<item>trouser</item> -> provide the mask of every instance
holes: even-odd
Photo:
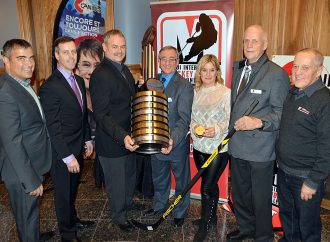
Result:
[[[299,177],[285,173],[283,170],[279,169],[278,176],[278,196],[279,200],[280,216],[284,233],[284,235],[281,241],[286,242],[295,242],[299,241],[306,242],[316,242],[321,241],[321,228],[320,207],[324,192],[324,183],[319,184],[316,194],[312,196],[312,199],[305,201],[300,198],[301,190],[303,183],[306,178]]]
[[[231,157],[231,170],[232,192],[235,216],[239,227],[240,233],[245,234],[254,235],[255,241],[273,241],[272,212],[272,185],[273,179],[274,161],[257,162],[244,160],[233,157]]]
[[[112,220],[116,224],[121,224],[125,223],[128,218],[127,215],[128,208],[132,205],[132,200],[134,195],[136,178],[136,163],[135,154],[133,153],[123,156],[114,158],[99,156],[100,162],[103,169],[105,180],[106,190],[107,190]]]
[[[75,202],[78,188],[78,184],[82,171],[82,156],[76,156],[77,159],[80,165],[80,173],[71,173],[69,172],[66,164],[62,160],[58,160],[53,162],[51,172],[52,179],[54,187],[54,196],[55,208],[58,224],[59,231],[61,236],[66,239],[72,239],[76,237],[76,231],[75,224],[77,217],[75,206]]]
[[[182,159],[166,160],[160,160],[153,154],[151,158],[152,170],[152,175],[154,186],[154,198],[153,207],[155,211],[165,211],[168,206],[168,199],[170,194],[171,184],[171,169],[175,177],[176,185],[174,198],[178,196],[190,182],[190,165],[188,153],[187,152],[187,156],[182,156]],[[174,218],[184,218],[186,214],[189,205],[190,199],[190,193],[188,192],[182,200],[173,210],[173,214]]]
[[[216,214],[217,204],[219,196],[219,192],[218,181],[227,164],[229,157],[228,153],[224,152],[215,157],[213,160],[203,173],[201,183],[201,200],[202,206],[201,215],[201,219],[206,222],[215,221],[216,219]],[[194,148],[193,153],[195,164],[198,169],[199,170],[208,158],[209,158],[210,154],[206,154],[198,151]]]
[[[16,223],[16,227],[18,234],[19,240],[22,242],[34,242],[39,241],[39,201],[40,201],[39,197],[31,196],[24,191],[20,182],[7,184],[5,180],[5,184],[8,191],[9,196],[12,209],[15,219]]]

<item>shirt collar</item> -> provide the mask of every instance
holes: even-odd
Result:
[[[25,87],[26,87],[30,86],[31,80],[32,79],[21,80],[11,75],[7,72],[7,74],[20,84]]]
[[[120,63],[113,61],[110,59],[106,57],[103,58],[105,58],[111,62],[116,68],[116,70],[117,68],[119,72],[122,72],[122,68],[123,68],[121,63]]]
[[[314,82],[314,83],[302,90],[297,92],[297,94],[302,92],[309,97],[310,97],[318,90],[324,86],[324,85],[321,80],[322,79],[318,79],[318,80]]]
[[[174,72],[166,75],[167,74],[162,73],[161,75],[161,79],[163,78],[167,79],[166,80],[167,83],[170,79],[171,81],[171,78],[174,76],[175,72],[174,70]]]
[[[70,76],[73,75],[73,72],[70,72],[64,69],[59,66],[57,66],[57,68],[60,72],[65,78],[67,80],[69,80]]]

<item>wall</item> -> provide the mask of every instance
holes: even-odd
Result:
[[[151,24],[150,2],[154,2],[158,0],[114,0],[114,12],[115,14],[114,19],[114,23],[115,27],[121,30],[124,34],[126,38],[127,49],[126,64],[135,64],[140,63],[141,57],[141,42],[145,31]]]
[[[18,23],[16,12],[16,1],[12,0],[1,0],[0,17],[0,47],[1,51],[5,42],[9,39],[15,38],[19,38]],[[3,62],[0,58],[0,67],[3,67]]]
[[[268,55],[279,54],[293,55],[297,51],[303,48],[310,47],[317,48],[325,55],[330,55],[330,47],[329,43],[330,35],[330,0],[240,0],[235,0],[234,21],[234,60],[239,60],[242,56],[242,38],[245,28],[252,24],[261,24],[268,33]]]

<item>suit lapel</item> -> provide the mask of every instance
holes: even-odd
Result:
[[[124,78],[123,76],[123,78],[128,86],[129,86],[130,91],[133,96],[134,92],[134,84],[133,84],[131,79],[130,78],[128,66],[127,68],[126,65],[123,65],[122,68],[123,68],[122,70],[125,76]]]
[[[38,113],[39,117],[45,122],[45,120],[42,116],[40,112],[39,108],[36,102],[30,93],[19,83],[6,73],[5,76],[10,86],[25,97],[24,99],[29,100],[28,102],[24,102],[26,103],[30,103],[32,108],[33,108],[36,113]]]
[[[81,111],[81,108],[76,96],[70,85],[63,75],[62,74],[61,72],[56,69],[56,74],[58,78],[60,83],[66,88],[72,97],[75,101],[74,101]],[[79,89],[80,87],[80,92],[81,90],[81,88],[79,84],[78,85]],[[83,92],[80,93],[84,94],[83,93]],[[83,104],[84,106],[84,103]]]
[[[169,97],[172,96],[169,94],[172,94],[175,90],[176,82],[178,73],[176,72],[175,72],[167,86],[165,90],[165,94]]]
[[[237,98],[238,98],[237,93],[238,86],[240,81],[240,78],[244,69],[244,66],[241,65],[242,63],[243,62],[244,65],[244,61],[242,61],[240,63],[239,61],[238,71],[236,72],[234,72],[233,81],[234,81],[233,83],[234,85],[232,87],[233,91],[232,94],[233,92],[233,97],[231,98],[235,101],[233,102],[234,104]],[[241,91],[244,92],[244,91],[245,90]]]

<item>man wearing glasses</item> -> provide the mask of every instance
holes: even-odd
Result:
[[[153,208],[146,212],[144,216],[159,216],[168,208],[168,199],[170,194],[171,182],[171,169],[175,175],[176,184],[175,197],[180,194],[190,181],[189,148],[190,135],[188,134],[191,117],[191,110],[193,98],[193,86],[177,72],[176,68],[179,63],[177,50],[172,46],[164,46],[159,52],[159,65],[162,73],[157,77],[163,82],[166,96],[168,97],[170,137],[171,137],[169,148],[162,148],[162,154],[154,154],[151,158],[153,183],[154,185],[154,197]],[[173,211],[174,220],[173,225],[176,227],[182,227],[189,203],[190,197],[188,193],[182,200],[182,201]]]
[[[269,60],[266,53],[267,45],[267,34],[260,25],[254,25],[249,27],[245,30],[243,42],[244,59],[234,64],[231,94],[231,108],[230,128],[234,127],[237,131],[229,142],[229,153],[231,156],[231,168],[232,190],[235,214],[239,230],[233,232],[228,235],[228,241],[241,241],[245,239],[252,238],[256,241],[273,241],[272,216],[272,200],[271,202],[272,190],[273,172],[275,157],[275,143],[278,135],[283,103],[289,89],[289,80],[288,76],[284,70]],[[250,116],[241,117],[244,112],[252,102],[257,99],[259,103],[253,111]]]

